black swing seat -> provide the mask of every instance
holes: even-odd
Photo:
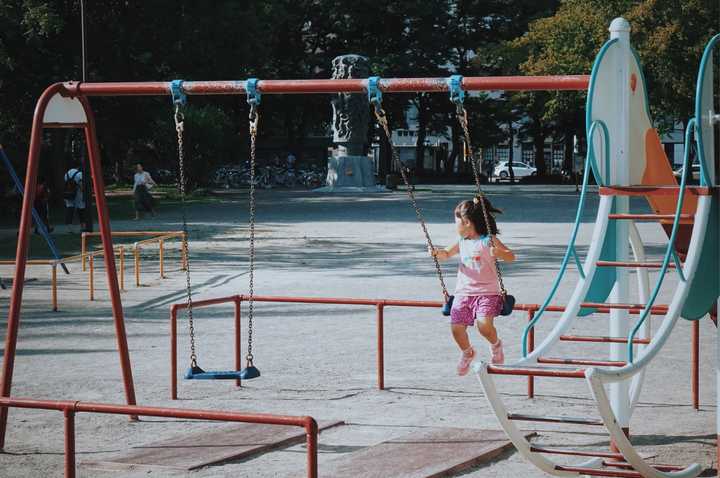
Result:
[[[186,372],[184,378],[190,380],[223,380],[230,379],[228,380],[238,379],[247,380],[260,377],[260,370],[253,366],[247,367],[239,371],[205,371],[198,366],[191,366]]]

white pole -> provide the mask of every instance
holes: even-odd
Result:
[[[630,63],[633,59],[630,49],[630,25],[624,18],[615,18],[609,28],[611,39],[617,39],[619,44],[616,70],[617,94],[615,101],[619,102],[618,134],[611,152],[610,178],[613,185],[629,185],[630,179],[630,118]],[[611,384],[609,391],[611,405],[619,424],[626,432],[629,428],[630,414],[629,380]],[[627,268],[616,268],[616,283],[610,295],[611,303],[629,303],[629,276]],[[629,253],[629,235],[628,224],[624,221],[616,221],[616,261],[628,262]],[[628,335],[629,329],[628,312],[624,310],[612,310],[610,315],[609,334],[614,337],[624,337]],[[628,359],[626,345],[613,343],[610,347],[610,360],[624,361]],[[616,213],[629,213],[629,197],[615,196]]]

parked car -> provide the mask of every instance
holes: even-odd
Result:
[[[522,162],[516,162],[514,160],[512,165],[514,176],[517,178],[536,175],[537,171],[536,168]],[[508,165],[508,161],[503,161],[498,163],[493,172],[493,175],[497,181],[502,180],[509,179],[510,175]]]

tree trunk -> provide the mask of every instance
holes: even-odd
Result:
[[[509,139],[508,144],[509,142],[508,153],[508,168],[510,179],[510,183],[514,183],[515,179],[513,167],[514,151],[514,141],[512,124],[510,121],[508,124],[508,135]]]
[[[573,150],[573,130],[568,129],[564,139],[564,151],[563,168],[568,174],[572,175],[574,171]]]
[[[537,169],[537,176],[545,176],[547,173],[547,165],[545,159],[544,153],[545,141],[545,136],[540,128],[537,133],[538,134],[533,135],[533,142],[535,158],[535,166]]]
[[[418,130],[416,140],[416,166],[415,170],[417,176],[422,176],[424,172],[425,141],[427,134],[427,115],[426,100],[421,93],[418,102]]]

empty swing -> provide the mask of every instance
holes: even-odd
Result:
[[[260,372],[253,364],[252,346],[253,330],[254,267],[255,245],[255,182],[256,160],[255,149],[259,116],[257,109],[260,102],[260,95],[256,87],[257,79],[248,79],[246,83],[247,101],[250,106],[249,121],[249,129],[251,142],[250,149],[250,238],[249,305],[248,352],[246,358],[246,367],[241,370],[213,371],[206,371],[199,366],[195,343],[195,333],[193,313],[189,253],[188,248],[188,233],[186,207],[186,180],[184,162],[184,115],[182,110],[186,103],[187,99],[182,87],[182,80],[173,80],[170,85],[170,91],[174,107],[174,118],[177,135],[178,147],[179,185],[181,200],[182,224],[183,237],[182,242],[183,252],[186,259],[185,269],[186,277],[186,299],[188,315],[190,342],[190,365],[184,376],[185,379],[207,380],[222,379],[236,379],[249,380],[260,376]]]

